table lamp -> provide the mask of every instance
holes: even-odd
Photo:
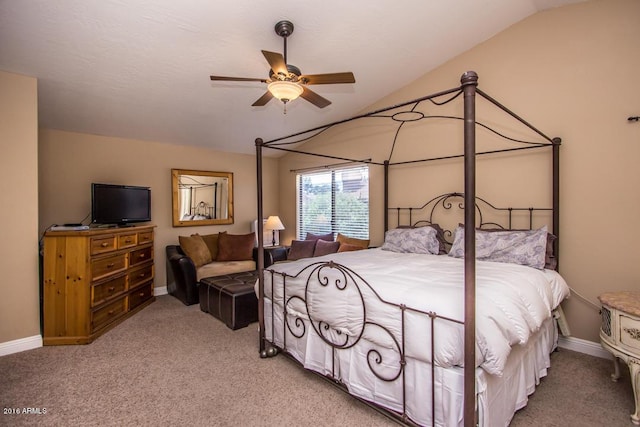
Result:
[[[272,246],[275,246],[276,243],[275,238],[275,231],[278,230],[284,230],[285,228],[283,224],[278,216],[269,216],[264,226],[264,228],[268,230],[272,230]]]

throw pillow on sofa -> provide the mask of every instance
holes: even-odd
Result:
[[[179,244],[184,252],[194,263],[196,267],[199,267],[212,262],[211,254],[202,236],[196,235],[192,236],[179,236]]]
[[[366,248],[360,245],[356,245],[345,243],[340,243],[339,247],[338,252],[344,252],[362,250],[366,249]]]
[[[219,244],[218,242],[220,234],[225,234],[228,232],[224,231],[223,232],[201,236],[208,248],[210,252],[212,260],[216,260],[218,255],[218,248]]]
[[[316,243],[313,254],[314,257],[335,253],[337,252],[340,246],[340,242],[327,241],[320,239],[315,242]]]
[[[304,258],[308,258],[313,257],[316,244],[316,240],[292,240],[290,250],[287,259],[290,260],[296,260]]]
[[[305,238],[305,240],[313,240],[315,241],[320,240],[333,242],[334,241],[334,237],[332,232],[325,234],[320,235],[307,232]]]
[[[369,239],[360,239],[346,236],[340,233],[339,232],[335,240],[342,244],[346,244],[359,246],[364,249],[367,249],[369,245],[370,241]]]
[[[252,260],[253,249],[254,245],[255,233],[251,233],[243,235],[237,235],[225,233],[220,233],[218,239],[218,253],[215,261],[239,261]]]

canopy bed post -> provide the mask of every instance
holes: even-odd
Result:
[[[556,237],[554,244],[554,251],[557,263],[559,263],[559,206],[560,200],[559,195],[560,191],[559,180],[559,151],[561,143],[561,138],[555,137],[553,140],[552,154],[553,184],[553,199],[552,203],[553,213],[553,233]],[[556,270],[558,267],[556,263]]]
[[[465,301],[464,334],[465,338],[464,351],[464,427],[471,427],[476,425],[475,408],[476,403],[475,394],[475,345],[476,341],[475,330],[475,233],[475,155],[475,94],[478,78],[477,74],[471,70],[462,75],[461,82],[464,95],[464,194],[465,242],[464,257]]]
[[[388,181],[389,175],[389,160],[385,160],[384,163],[384,209],[383,213],[384,223],[384,232],[388,231],[388,208],[389,202],[388,204],[389,185]]]
[[[257,264],[259,288],[258,303],[259,331],[259,349],[261,357],[267,357],[265,336],[264,313],[264,266],[263,235],[263,211],[262,158],[262,151],[263,141],[260,137],[255,140],[256,152],[257,195],[257,213],[258,217],[257,224],[258,251]]]

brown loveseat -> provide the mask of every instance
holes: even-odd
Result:
[[[235,273],[256,270],[257,260],[257,250],[254,246],[254,233],[243,235],[234,235],[224,232],[207,235],[179,236],[180,245],[166,245],[167,290],[169,294],[173,295],[187,305],[197,304],[199,300],[198,284],[203,278],[220,276]],[[273,264],[269,253],[265,250],[264,257],[265,266]]]

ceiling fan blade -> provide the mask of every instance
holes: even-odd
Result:
[[[254,106],[263,106],[269,102],[273,97],[274,96],[270,93],[272,92],[267,91],[257,100],[251,105]]]
[[[213,75],[209,78],[213,81],[257,81],[265,83],[268,81],[266,79],[254,78],[231,77],[219,76],[213,76]]]
[[[287,68],[283,55],[279,53],[262,50],[262,52],[274,73],[276,74],[280,73],[285,75],[289,74]]]
[[[319,74],[311,75],[303,75],[299,78],[306,84],[334,84],[351,83],[355,83],[355,78],[352,72],[344,72],[340,73]]]
[[[324,108],[332,103],[326,99],[304,86],[303,86],[303,92],[300,96],[310,102],[316,106],[320,108]]]

